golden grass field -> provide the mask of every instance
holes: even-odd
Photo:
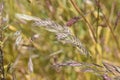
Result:
[[[119,22],[120,14],[120,0],[1,0],[0,7],[0,64],[0,76],[1,80],[120,80],[120,26]]]

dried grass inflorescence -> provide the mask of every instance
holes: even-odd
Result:
[[[65,25],[61,26],[63,25],[60,25],[53,21],[49,19],[41,19],[36,17],[28,16],[30,15],[20,14],[16,14],[16,17],[20,19],[31,21],[35,22],[34,23],[33,25],[38,26],[44,26],[45,29],[51,32],[54,32],[56,34],[58,41],[71,44],[76,47],[77,47],[81,54],[84,54],[86,56],[90,56],[90,55],[89,51],[85,48],[79,39],[73,35],[69,29],[70,28]]]
[[[55,33],[58,41],[66,43],[71,44],[77,48],[80,52],[80,54],[82,54],[88,57],[88,56],[92,57],[91,56],[89,52],[83,45],[79,39],[80,38],[78,38],[72,34],[72,32],[70,31],[68,26],[67,25],[63,25],[63,26],[58,24],[55,22],[49,19],[41,19],[36,17],[28,16],[30,15],[20,14],[16,14],[16,17],[20,19],[21,20],[26,20],[35,22],[32,24],[35,26],[42,26],[47,30],[51,32]],[[103,65],[103,66],[97,64],[91,63],[78,62],[74,61],[70,61],[62,62],[60,63],[55,61],[55,63],[53,65],[57,70],[62,67],[66,66],[79,67],[82,72],[91,72],[97,75],[102,77],[105,80],[110,80],[114,79],[112,80],[120,79],[119,76],[120,73],[118,65],[117,67],[110,64],[104,62]],[[112,73],[114,75],[116,76],[114,77],[109,77],[109,75],[107,74]],[[32,72],[32,69],[31,70]]]

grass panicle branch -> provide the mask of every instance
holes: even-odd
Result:
[[[58,69],[65,66],[70,67],[77,67],[81,70],[79,71],[86,72],[91,72],[97,75],[102,75],[104,72],[103,68],[102,70],[103,67],[99,65],[95,64],[90,63],[92,64],[89,63],[81,62],[74,61],[72,60],[64,62],[60,63],[57,63],[53,64],[53,67],[58,68]]]
[[[45,20],[34,17],[23,14],[16,14],[16,17],[20,19],[31,21],[32,21],[35,23],[32,25],[37,26],[44,26],[45,28],[46,29],[51,32],[53,32],[57,35],[57,39],[62,42],[71,44],[79,49],[80,53],[85,55],[86,56],[90,56],[90,55],[89,51],[85,48],[79,39],[73,35],[69,29],[70,28],[65,25],[62,26],[53,21],[49,19],[43,19]]]

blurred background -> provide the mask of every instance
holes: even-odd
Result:
[[[2,16],[4,21],[2,25],[2,29],[3,41],[4,43],[2,44],[3,48],[2,47],[4,54],[4,62],[5,74],[7,79],[5,80],[103,80],[101,76],[101,71],[99,76],[97,73],[97,75],[93,72],[84,72],[78,67],[65,66],[63,67],[57,68],[52,65],[56,62],[59,63],[68,61],[73,60],[78,62],[93,63],[98,64],[102,66],[104,61],[114,64],[119,66],[120,64],[120,49],[119,44],[120,40],[119,36],[120,32],[120,26],[119,22],[120,12],[119,13],[120,7],[120,0],[4,0],[4,7]],[[44,27],[33,26],[33,23],[30,21],[26,21],[18,19],[15,15],[18,13],[37,17],[43,19],[50,19],[61,25],[66,25],[66,23],[70,20],[75,17],[80,17],[80,19],[70,26],[68,26],[69,28],[75,36],[79,38],[82,43],[87,49],[91,54],[92,58],[92,59],[86,57],[80,54],[78,50],[73,46],[70,44],[64,44],[58,41],[57,42],[56,36],[55,34],[48,31],[43,28]],[[93,37],[90,35],[93,35],[85,20],[81,17],[82,15],[76,10],[71,1],[73,1],[77,6],[83,15],[90,24],[93,30],[95,36],[96,42],[95,41]]]

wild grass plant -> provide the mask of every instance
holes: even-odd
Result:
[[[120,57],[119,52],[120,54],[119,37],[119,18],[120,14],[119,10],[120,6],[120,0],[105,0],[107,1],[101,0],[5,0],[3,1],[1,0],[0,9],[0,67],[0,76],[1,80],[120,80],[120,67],[119,61]]]

